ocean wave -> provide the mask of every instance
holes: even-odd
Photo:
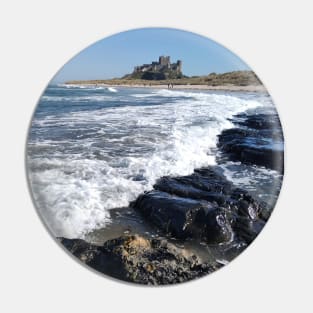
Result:
[[[107,90],[107,91],[116,93],[118,91],[117,89],[113,87],[109,87],[104,85],[90,84],[57,84],[56,87],[63,89],[83,89],[87,91],[90,90]]]
[[[97,101],[101,101],[112,100],[112,97],[108,95],[92,95],[84,96],[86,95],[76,96],[49,96],[45,95],[43,96],[42,96],[41,100],[48,101],[55,101],[60,102],[64,101],[71,102],[82,102]]]
[[[115,88],[111,87],[107,87],[107,90],[114,93],[118,92],[119,91]]]
[[[194,92],[159,90],[149,94],[161,98],[158,105],[149,106],[149,96],[145,100],[147,105],[135,106],[110,107],[94,110],[70,112],[62,115],[48,116],[34,120],[33,124],[39,128],[44,145],[51,145],[49,150],[45,147],[31,143],[30,169],[29,174],[31,183],[38,206],[47,223],[56,236],[81,237],[92,230],[104,226],[111,221],[109,209],[126,206],[142,192],[151,189],[158,178],[168,175],[174,176],[191,174],[197,168],[215,164],[215,152],[218,134],[223,130],[234,126],[228,119],[238,113],[261,106],[262,103],[254,99],[244,99],[229,95]],[[63,141],[69,136],[66,145]],[[63,131],[62,139],[58,138]]]
[[[57,84],[57,88],[58,87],[69,89],[93,89],[98,86],[95,85],[79,84]]]

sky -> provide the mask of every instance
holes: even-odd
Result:
[[[143,28],[124,32],[105,38],[91,45],[76,55],[57,72],[52,81],[60,83],[70,80],[106,79],[121,77],[133,71],[134,66],[157,61],[160,55],[170,56],[172,64],[178,60],[182,60],[182,73],[188,76],[201,75],[207,75],[213,72],[220,73],[238,70],[248,70],[250,69],[241,59],[224,47],[214,41],[202,36],[189,32],[167,28]]]

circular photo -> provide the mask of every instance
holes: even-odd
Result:
[[[281,188],[284,168],[284,139],[278,115],[270,96],[257,75],[239,58],[226,48],[209,39],[187,31],[165,28],[143,28],[120,33],[99,41],[79,53],[63,66],[51,80],[40,98],[31,121],[26,148],[26,165],[30,191],[39,215],[52,236],[81,262],[100,273],[119,280],[143,285],[165,285],[186,282],[214,272],[227,264],[247,248],[260,232],[270,217]]]

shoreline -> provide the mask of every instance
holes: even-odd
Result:
[[[213,272],[231,261],[249,246],[265,225],[271,214],[275,201],[270,204],[264,202],[264,194],[260,201],[247,188],[237,185],[221,171],[221,165],[228,161],[238,162],[272,168],[268,161],[272,153],[262,146],[247,149],[245,144],[250,141],[255,142],[273,135],[268,130],[280,125],[269,114],[244,116],[238,112],[238,121],[231,117],[235,127],[223,130],[218,137],[218,148],[223,154],[215,165],[196,168],[188,175],[162,176],[154,183],[152,189],[140,194],[125,207],[110,211],[111,223],[106,226],[87,233],[82,239],[74,238],[57,237],[61,244],[80,261],[95,270],[108,276],[129,282],[148,285],[166,285],[185,282]],[[108,87],[112,85],[96,85]],[[231,150],[226,149],[231,145]]]
[[[64,83],[67,85],[87,86],[108,87],[120,88],[118,87],[126,88],[137,88],[158,89],[181,90],[192,90],[225,91],[253,92],[262,92],[267,93],[266,88],[262,85],[249,85],[245,86],[229,85],[220,85],[216,86],[202,85],[190,85],[186,84],[182,85],[176,85],[174,84],[173,88],[168,88],[167,84],[154,85],[144,84],[116,84],[94,83],[82,83],[68,84]]]

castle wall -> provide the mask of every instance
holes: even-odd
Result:
[[[159,62],[154,61],[150,64],[144,64],[140,66],[136,66],[134,69],[134,73],[150,71],[155,71],[155,72],[159,71],[163,72],[166,68],[173,71],[177,71],[175,72],[180,73],[182,72],[182,62],[183,61],[179,60],[175,63],[171,64],[170,61],[170,56],[160,56],[159,58]]]

